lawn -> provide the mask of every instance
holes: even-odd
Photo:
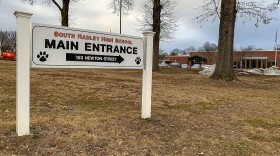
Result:
[[[0,155],[113,155],[216,155],[279,155],[280,151],[280,76],[261,76],[257,75],[239,76],[237,81],[228,83],[221,81],[214,81],[205,76],[197,74],[197,71],[189,71],[184,69],[166,68],[153,73],[152,110],[152,119],[140,119],[141,107],[142,70],[112,70],[90,69],[31,69],[31,107],[30,118],[31,135],[20,137],[16,136],[16,80],[16,69],[15,62],[0,60]]]

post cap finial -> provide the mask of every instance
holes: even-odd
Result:
[[[34,14],[22,12],[18,11],[15,11],[14,14],[16,17],[27,17],[29,18]]]
[[[155,32],[150,31],[146,31],[142,33],[144,36],[154,36]]]

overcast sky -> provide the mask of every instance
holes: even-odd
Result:
[[[214,23],[211,22],[199,24],[196,20],[192,20],[197,16],[200,15],[202,11],[199,7],[203,2],[203,0],[177,0],[177,14],[181,16],[181,19],[179,23],[179,27],[173,39],[167,43],[161,43],[161,47],[163,50],[168,52],[175,48],[182,49],[182,50],[192,46],[197,48],[201,46],[207,41],[217,44],[218,38],[218,30],[219,24],[218,22]],[[109,0],[83,0],[71,6],[71,27],[72,27],[109,32],[110,28],[115,33],[119,33],[119,16],[113,14],[111,10],[108,9]],[[49,6],[39,2],[32,6],[21,2],[23,0],[0,0],[0,29],[5,30],[15,30],[16,26],[16,20],[13,14],[16,11],[21,11],[31,13],[33,14],[32,18],[32,22],[54,25],[60,25],[58,9],[53,5]],[[257,29],[254,25],[254,21],[243,24],[242,19],[236,22],[235,39],[235,47],[240,49],[240,46],[255,45],[256,48],[271,49],[275,46],[275,35],[277,28],[280,30],[280,21],[274,21],[270,24],[266,25],[261,24]],[[141,32],[137,30],[139,27],[136,18],[141,16],[141,6],[144,0],[135,0],[136,3],[133,11],[127,16],[123,18],[122,31],[123,34],[138,36],[142,36]],[[280,14],[280,12],[276,12],[272,16],[277,18]]]

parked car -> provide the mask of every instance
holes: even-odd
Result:
[[[189,65],[187,64],[181,64],[181,67],[184,68],[189,68]]]
[[[159,63],[159,67],[167,67],[171,61],[169,60],[163,60]]]
[[[163,62],[159,64],[159,67],[165,67],[169,65],[167,64]]]
[[[172,67],[181,67],[179,63],[170,63],[169,66]]]
[[[194,65],[190,67],[193,69],[197,69],[201,68],[201,65],[199,64],[194,64]]]

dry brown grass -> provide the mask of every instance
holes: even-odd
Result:
[[[222,81],[213,81],[202,75],[198,75],[196,71],[190,71],[168,68],[153,73],[152,118],[147,120],[140,119],[141,103],[141,88],[142,74],[141,70],[107,70],[85,69],[31,69],[31,136],[17,137],[15,131],[15,82],[15,62],[7,61],[0,61],[0,155],[280,155],[280,77],[258,76],[246,76],[238,77],[239,81],[227,83]]]

